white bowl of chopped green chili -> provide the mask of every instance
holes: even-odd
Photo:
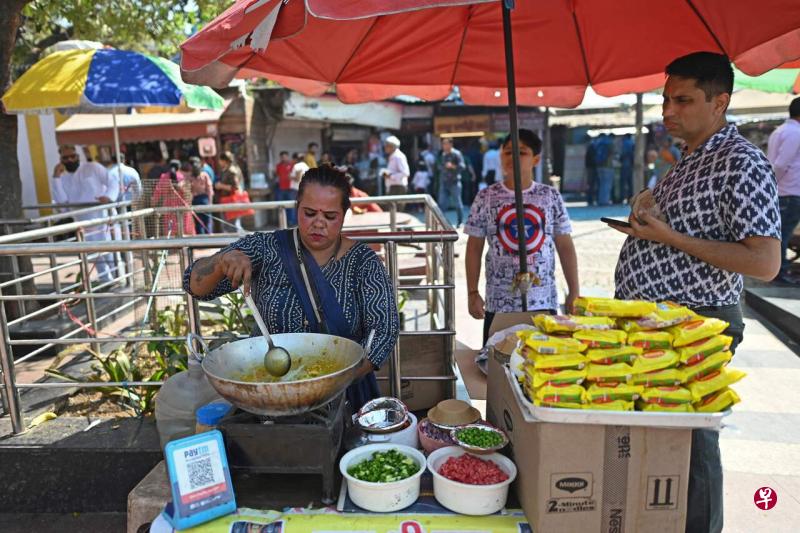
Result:
[[[376,512],[395,512],[411,505],[419,498],[420,478],[426,467],[426,458],[420,451],[408,446],[390,443],[380,443],[367,445],[356,448],[345,454],[340,461],[340,470],[347,483],[348,494],[354,503],[365,510]]]

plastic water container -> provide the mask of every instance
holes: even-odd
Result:
[[[220,420],[226,416],[233,408],[232,404],[224,400],[218,400],[200,407],[196,412],[196,422],[195,433],[202,433],[215,429]]]
[[[189,356],[188,370],[174,375],[167,379],[156,396],[156,404],[155,413],[158,432],[162,449],[171,441],[195,434],[196,412],[198,408],[221,398],[208,382],[199,362]]]

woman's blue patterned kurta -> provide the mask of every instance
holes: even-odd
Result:
[[[399,334],[399,320],[394,293],[386,268],[373,250],[363,243],[356,243],[340,259],[332,261],[321,268],[325,277],[333,287],[347,322],[353,325],[352,337],[363,344],[370,330],[375,328],[376,332],[369,359],[376,367],[380,366],[393,350]],[[248,235],[223,249],[220,253],[235,249],[242,251],[250,258],[252,265],[252,295],[271,333],[306,332],[310,331],[302,305],[285,271],[274,234],[261,232]],[[230,281],[226,278],[207,296],[198,298],[204,300],[212,300],[232,291]],[[194,296],[188,284],[194,263],[184,272],[184,289]]]

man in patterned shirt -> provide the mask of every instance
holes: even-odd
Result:
[[[775,277],[780,267],[780,220],[775,176],[764,154],[740,135],[734,125],[727,124],[725,116],[733,86],[733,71],[726,56],[708,52],[698,52],[677,59],[668,66],[662,111],[665,126],[669,133],[685,142],[682,157],[651,192],[664,216],[658,217],[634,204],[634,211],[629,218],[631,229],[614,227],[629,235],[620,253],[615,276],[617,299],[675,300],[703,315],[721,318],[731,324],[726,333],[734,338],[732,351],[743,338],[744,323],[739,303],[745,275],[768,281]],[[718,532],[722,530],[722,470],[717,431],[694,430],[692,440],[686,531]]]

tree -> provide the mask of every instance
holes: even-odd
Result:
[[[0,92],[5,93],[15,78],[37,61],[48,46],[67,39],[86,39],[121,48],[148,52],[169,57],[177,53],[179,44],[198,26],[210,20],[222,11],[218,1],[208,0],[4,0],[0,12]],[[15,115],[0,112],[0,186],[0,211],[3,219],[21,219],[22,191],[17,158],[17,120]],[[10,269],[0,258],[0,282]],[[4,231],[0,225],[0,235]]]

